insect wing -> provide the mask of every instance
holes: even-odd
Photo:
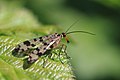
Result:
[[[47,41],[49,42],[43,42],[44,45],[38,47],[31,51],[31,53],[29,55],[28,61],[29,63],[33,63],[38,60],[38,59],[41,55],[45,54],[45,52],[49,49],[51,48],[49,47],[55,43],[54,39],[52,42]]]
[[[46,35],[48,36],[44,36],[42,37],[36,38],[29,40],[23,42],[17,45],[13,51],[12,54],[13,55],[17,57],[22,57],[28,54],[30,50],[31,50],[36,46],[39,44],[39,45],[43,45],[43,41],[49,40],[50,36]]]

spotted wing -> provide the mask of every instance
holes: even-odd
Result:
[[[29,50],[33,49],[35,46],[39,45],[43,45],[44,43],[44,41],[46,41],[50,39],[51,35],[46,35],[48,36],[44,36],[42,37],[36,38],[29,40],[23,42],[17,45],[13,51],[12,54],[17,57],[22,57],[28,54],[26,53],[29,53]],[[24,53],[25,53],[25,54],[24,55]]]
[[[38,59],[41,55],[45,54],[46,51],[52,48],[55,48],[59,43],[61,39],[61,37],[53,37],[55,38],[50,38],[50,40],[43,41],[43,45],[41,46],[39,46],[30,52],[28,60],[29,63],[34,63],[37,59],[38,61]]]
[[[49,49],[50,49],[50,47],[57,41],[51,40],[53,41],[47,41],[42,43],[45,45],[39,46],[30,52],[28,60],[29,63],[34,63],[37,59],[38,61],[38,58],[42,55]]]

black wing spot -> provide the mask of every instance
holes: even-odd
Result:
[[[46,50],[46,48],[43,49]]]
[[[24,43],[26,46],[30,46],[30,42],[29,41],[25,41]]]
[[[47,45],[46,41],[44,44],[45,45]]]
[[[30,59],[33,57],[29,56]]]
[[[28,51],[30,48],[27,48]]]
[[[34,41],[37,41],[37,39],[34,39]]]
[[[24,50],[25,49],[21,49],[23,53]]]
[[[43,41],[42,37],[39,37],[40,40],[38,41],[42,42]]]
[[[33,47],[36,45],[32,44],[30,45]]]
[[[41,42],[44,40],[40,39],[40,43]]]
[[[42,39],[42,37],[39,37],[39,39]]]
[[[36,55],[41,56],[43,54],[40,52]]]
[[[35,49],[38,51],[40,51],[40,49],[38,48]]]

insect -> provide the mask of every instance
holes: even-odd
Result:
[[[74,31],[68,32],[69,30],[77,21],[75,22],[64,32],[60,34],[56,33],[49,35],[45,35],[47,36],[40,37],[25,41],[17,45],[13,51],[14,52],[13,55],[19,57],[23,57],[21,56],[27,55],[29,56],[27,61],[30,63],[33,63],[38,60],[38,58],[45,54],[46,51],[52,49],[54,49],[58,47],[58,44],[60,44],[62,38],[65,38],[68,44],[69,42],[69,41],[66,36],[69,34],[78,32],[87,33],[93,35],[95,34],[89,32],[83,31]],[[26,54],[23,54],[24,53]]]

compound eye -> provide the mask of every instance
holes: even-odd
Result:
[[[63,37],[66,37],[66,34],[64,33],[62,33]]]

